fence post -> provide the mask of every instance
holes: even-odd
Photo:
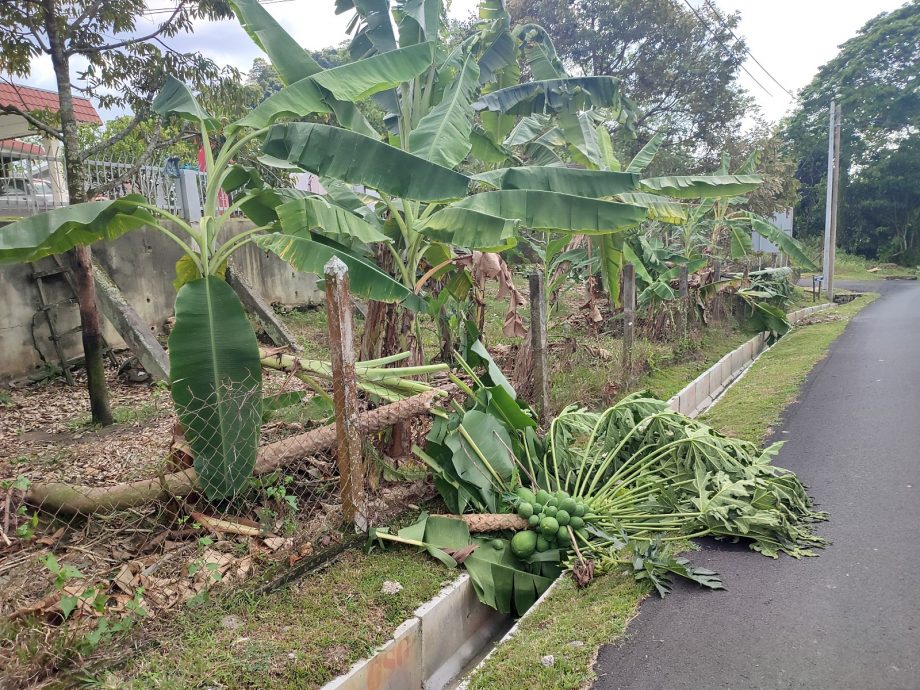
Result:
[[[202,205],[197,183],[198,171],[192,170],[179,170],[179,176],[176,181],[178,192],[178,199],[181,209],[181,215],[187,220],[191,222],[196,222],[200,220],[202,215]]]
[[[623,323],[622,356],[623,390],[627,390],[632,383],[633,369],[633,350],[635,334],[635,307],[636,295],[635,268],[633,264],[628,263],[623,266]]]
[[[533,355],[533,364],[532,373],[536,407],[542,421],[547,421],[551,411],[549,393],[549,378],[547,346],[546,302],[543,275],[540,271],[535,271],[529,275],[529,285],[531,316],[530,332]]]
[[[689,313],[689,298],[688,275],[688,269],[686,265],[681,265],[679,271],[679,302],[681,339],[686,340],[688,337]]]
[[[337,446],[336,458],[340,476],[340,486],[344,520],[354,524],[358,531],[366,531],[368,524],[365,491],[365,473],[361,443],[361,435],[358,429],[358,412],[352,310],[348,287],[347,266],[337,257],[332,257],[324,267],[324,271],[328,325],[330,339]]]
[[[713,299],[713,308],[714,320],[717,322],[721,322],[722,318],[722,296],[717,286]],[[721,268],[721,260],[716,257],[713,261],[713,282],[717,284],[721,281],[722,277]]]

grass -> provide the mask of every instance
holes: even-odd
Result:
[[[920,273],[920,267],[906,267],[883,263],[877,260],[871,260],[860,256],[849,254],[838,248],[835,261],[835,280],[855,280],[859,281],[878,280],[890,277],[917,277]],[[879,270],[870,272],[869,269],[879,268]],[[813,253],[819,251],[815,249]]]
[[[796,328],[765,353],[741,380],[729,390],[714,408],[702,417],[703,421],[726,434],[760,443],[780,421],[783,412],[796,398],[802,383],[815,364],[824,358],[830,345],[842,332],[851,318],[875,299],[878,295],[868,294],[841,306],[816,314],[817,323]]]
[[[210,687],[285,689],[321,687],[390,638],[398,625],[456,575],[419,553],[400,548],[371,555],[350,551],[322,571],[280,590],[257,596],[250,593],[216,594],[204,605],[187,611],[155,634],[159,647],[134,659],[127,668],[105,671],[97,680],[104,687],[131,687],[137,690],[160,688],[174,689],[200,687],[204,681]],[[394,595],[381,592],[386,580],[399,582],[404,588]]]
[[[471,690],[578,688],[594,679],[592,667],[597,648],[622,636],[629,622],[636,614],[647,589],[635,581],[631,574],[616,573],[598,578],[585,589],[578,589],[571,577],[564,577],[545,601],[521,622],[518,633],[499,647],[482,668],[473,675],[469,686]],[[541,659],[549,654],[555,658],[553,666],[542,666]]]

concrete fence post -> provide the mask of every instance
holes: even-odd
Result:
[[[185,219],[191,222],[196,222],[200,220],[202,215],[202,202],[199,192],[197,183],[198,171],[194,170],[186,170],[184,169],[179,171],[179,176],[176,181],[178,194],[178,200],[181,207],[181,216]]]
[[[337,257],[332,257],[324,268],[327,313],[333,375],[333,391],[337,444],[336,460],[340,475],[340,486],[344,520],[354,524],[357,531],[365,531],[368,525],[365,480],[366,475],[358,423],[358,407],[352,310],[352,304],[349,296],[347,266]]]
[[[633,354],[635,334],[635,319],[636,295],[635,268],[633,264],[628,263],[623,266],[623,290],[622,294],[623,310],[622,364],[622,378],[624,390],[628,389],[632,382],[634,366],[633,361]]]
[[[532,373],[536,407],[541,419],[546,422],[551,413],[551,409],[549,393],[549,376],[547,346],[547,333],[546,302],[543,273],[536,271],[529,275],[529,285],[531,316],[530,332],[533,354],[533,366]]]

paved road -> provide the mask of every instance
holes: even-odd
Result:
[[[739,546],[706,540],[703,551],[691,557],[695,563],[719,571],[729,591],[707,592],[680,585],[668,599],[648,598],[621,645],[602,648],[598,663],[597,689],[759,688],[920,689],[920,283],[870,283],[883,296],[855,317],[805,383],[800,402],[788,409],[783,428],[776,436],[788,441],[776,463],[798,472],[831,520],[818,530],[834,543],[817,558],[798,561],[783,556],[776,562]]]

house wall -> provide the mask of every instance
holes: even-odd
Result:
[[[169,239],[156,230],[145,229],[129,233],[114,241],[93,245],[94,254],[144,321],[158,337],[163,335],[165,321],[172,316],[176,292],[172,285],[175,274],[175,265],[182,251]],[[0,381],[22,378],[41,370],[45,362],[58,365],[46,320],[39,311],[39,298],[31,265],[0,265]],[[259,290],[267,302],[291,305],[305,305],[321,301],[323,296],[316,288],[316,277],[297,273],[285,262],[248,244],[234,255],[234,263],[249,283]],[[54,311],[56,327],[62,333],[80,324],[76,304],[60,307]],[[47,301],[66,299],[70,294],[62,277],[52,277],[45,280]],[[76,332],[66,337],[63,343],[67,357],[78,357],[82,352],[80,334]],[[249,221],[235,220],[228,224],[227,233],[235,234],[253,226]],[[123,347],[124,343],[110,325],[105,324],[105,336],[112,345]],[[55,266],[50,256],[35,265],[38,270]]]

